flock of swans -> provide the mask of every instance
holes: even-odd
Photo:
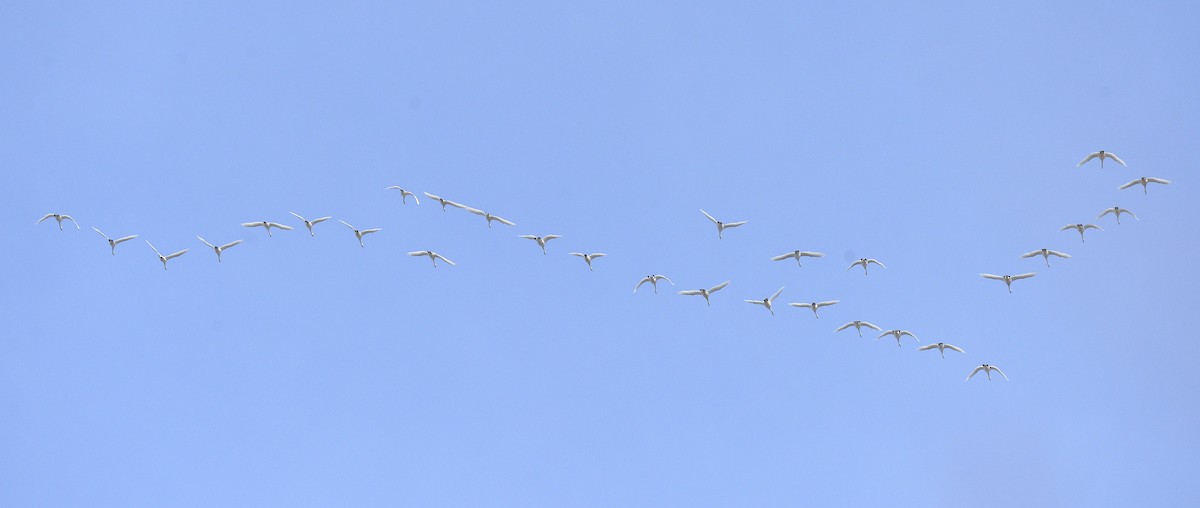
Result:
[[[907,336],[918,342],[917,335],[907,330],[893,329],[885,331],[880,327],[867,321],[853,320],[835,329],[834,334],[853,327],[861,338],[864,327],[881,332],[875,339],[891,336],[902,346],[901,339]],[[427,198],[438,203],[444,212],[449,207],[461,209],[484,218],[489,228],[496,222],[508,226],[517,226],[513,222],[485,211],[424,192]],[[679,296],[702,296],[710,307],[712,295],[729,286],[731,281],[727,280],[711,287],[678,291]],[[795,250],[769,259],[772,261],[795,260],[799,267],[804,257],[819,258],[824,257],[824,253]],[[983,272],[980,277],[1004,282],[1010,294],[1013,282],[1034,277],[1036,272],[1013,275],[995,275]],[[1069,254],[1046,248],[1042,248],[1020,255],[1021,258],[1043,257],[1046,265],[1050,266],[1049,257],[1072,258]],[[291,231],[293,227],[273,221],[254,221],[240,224],[248,228],[263,227],[269,236],[273,236],[272,229]],[[1090,154],[1077,164],[1078,168],[1093,159],[1099,159],[1102,168],[1105,159],[1110,159],[1127,168],[1125,162],[1113,153],[1101,150]],[[723,222],[701,209],[701,213],[716,226],[719,239],[723,239],[724,230],[745,225],[749,221]],[[1153,177],[1141,177],[1120,186],[1119,191],[1141,184],[1146,195],[1150,183],[1166,185],[1171,181]],[[818,309],[838,304],[839,299],[815,302],[797,302],[787,304],[792,307],[810,309],[818,320]],[[241,239],[218,245],[196,236],[202,243],[213,251],[219,263],[225,251],[242,243]],[[436,268],[440,259],[445,265],[455,266],[454,262],[440,254],[429,250],[408,252],[412,257],[428,257]],[[649,282],[657,295],[657,282],[664,281],[676,285],[666,275],[652,274],[641,278],[634,287],[633,293]],[[781,287],[771,296],[760,299],[744,299],[748,303],[761,306],[774,315],[774,303],[785,288]],[[948,343],[940,342],[919,347],[919,351],[938,350],[943,359],[947,349],[964,354],[964,349]],[[521,238],[534,241],[547,256],[547,242],[562,237],[555,234],[541,235],[517,235]],[[63,230],[63,221],[70,221],[78,229],[82,229],[74,218],[67,214],[49,213],[40,218],[35,225],[52,218],[57,222],[59,230]],[[135,234],[113,239],[95,227],[91,227],[105,239],[113,256],[118,245],[139,237]],[[338,220],[353,232],[361,247],[365,247],[364,236],[379,232],[382,228],[360,229],[344,221]],[[967,377],[968,381],[979,372],[984,372],[989,381],[993,371],[1008,379],[1007,375],[995,365],[982,364],[974,368]],[[156,255],[165,271],[169,260],[180,257],[189,251],[185,248],[164,256],[147,240],[146,242]],[[322,217],[310,220],[293,212],[288,212],[303,223],[311,236],[315,237],[314,227],[333,217]],[[885,269],[885,265],[876,259],[862,258],[850,264],[846,271],[861,265],[865,275],[869,275],[869,266],[873,264]],[[1081,241],[1086,242],[1084,234],[1089,229],[1104,230],[1097,225],[1077,223],[1064,226],[1059,231],[1072,229],[1080,233]],[[590,271],[594,271],[593,262],[607,254],[572,252],[568,255],[582,258]],[[1115,206],[1104,210],[1097,218],[1112,214],[1120,225],[1120,214],[1126,214],[1138,220],[1137,216],[1127,209]],[[410,196],[420,206],[420,201],[415,193],[398,186],[389,186],[384,190],[398,190],[404,206]]]

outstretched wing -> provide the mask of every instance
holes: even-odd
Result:
[[[102,232],[100,230],[93,226],[92,229],[94,230],[106,239],[106,240],[110,238]]]
[[[1032,272],[1011,276],[1012,281],[1013,280],[1019,280],[1033,277],[1037,273]]]
[[[1105,209],[1099,216],[1098,214],[1098,218],[1101,218],[1108,214],[1114,213],[1115,211],[1114,209],[1110,208],[1109,209]]]
[[[360,234],[364,235],[381,231],[382,228],[371,228],[373,229],[362,230],[361,229]]]
[[[833,300],[831,301],[825,301],[819,302],[815,305],[818,307],[821,307],[833,305],[839,303],[839,300]]]
[[[769,300],[774,301],[779,295],[783,291],[784,287],[781,287],[780,289],[769,298]]]
[[[976,367],[965,380],[965,381],[969,381],[975,374],[982,370],[987,368],[981,365],[977,367]]]
[[[245,227],[262,227],[265,225],[261,222],[249,222],[247,223],[242,223],[241,225]]]
[[[206,241],[206,240],[199,236],[196,237],[200,240],[200,241],[206,245],[211,248],[215,248],[216,247],[212,244]]]
[[[989,366],[990,369],[995,371],[999,373],[1007,380],[1009,380],[1009,378],[1007,378],[1006,374],[997,367],[993,366]]]
[[[1056,256],[1062,258],[1069,258],[1072,257],[1068,254],[1062,252],[1050,250],[1047,250],[1047,254]]]
[[[936,348],[939,346],[936,344],[929,344],[931,345],[922,346],[917,349],[920,351],[922,351]]]
[[[812,309],[814,304],[810,303],[789,303],[788,305],[790,306],[804,308],[808,308]],[[850,326],[854,323],[850,323],[845,326]],[[845,327],[841,328],[844,329]],[[837,330],[840,331],[841,329]]]
[[[803,257],[824,257],[824,254],[819,252],[806,251],[802,251],[798,254]]]
[[[128,235],[130,236],[123,237],[114,241],[114,245],[118,244],[137,238],[138,235]]]
[[[702,209],[699,210],[711,221],[715,224],[719,222],[709,214]]]
[[[290,226],[285,225],[278,223],[272,222],[267,223],[272,227],[273,227],[284,230],[292,230],[294,229]]]
[[[1084,225],[1082,229],[1084,230],[1091,229],[1097,229],[1103,231],[1104,231],[1103,228],[1093,224],[1086,224],[1088,225]]]
[[[428,256],[430,253],[430,251],[424,250],[420,251],[418,251],[408,252],[408,255],[413,256]]]
[[[726,223],[723,225],[727,228],[731,228],[740,226],[745,224],[749,222],[747,221],[740,221],[738,222]]]
[[[497,221],[503,224],[511,226],[515,226],[515,223],[512,222],[506,219],[496,216],[492,216],[492,219]]]
[[[793,253],[789,253],[777,256],[772,257],[771,260],[774,261],[778,261],[786,259],[795,257],[796,255],[794,252]]]
[[[836,329],[835,328],[835,333],[846,329],[852,326],[854,326],[854,322],[849,322],[845,324]]]
[[[169,260],[180,256],[187,252],[190,249],[185,249],[178,251],[168,255],[164,257]]]
[[[466,206],[461,206],[461,209],[462,208],[473,214],[475,214],[481,216],[486,216],[486,212],[483,211],[472,207]],[[454,203],[449,203],[452,204]]]
[[[34,224],[39,224],[43,221],[54,216],[54,214],[53,213],[49,213],[45,215]]]
[[[568,254],[570,255],[580,257],[585,257],[585,254],[576,252],[572,252]]]
[[[878,265],[884,268],[888,268],[885,265],[878,261],[874,259],[868,259],[865,264],[869,264],[873,263]]]
[[[1071,229],[1077,229],[1075,224],[1068,224],[1059,229],[1061,230],[1060,231]]]
[[[327,216],[323,217],[310,221],[311,224],[315,225],[330,219],[331,217]]]
[[[220,247],[221,250],[224,250],[242,243],[243,240],[239,239],[221,246]]]
[[[1038,250],[1023,254],[1019,257],[1024,258],[1028,258],[1037,256],[1042,254],[1042,250]]]
[[[633,291],[635,293],[644,283],[649,282],[651,281],[651,277],[643,277],[638,283],[635,287]]]
[[[984,273],[983,272],[980,276],[988,279],[997,280],[1004,280],[1004,277],[996,275]]]
[[[1106,152],[1106,156],[1114,160],[1123,166],[1123,167],[1127,167],[1126,163],[1122,162],[1124,161],[1114,154],[1110,152]]]
[[[662,280],[666,280],[673,285],[675,285],[668,277],[661,275],[657,275],[653,277],[655,277],[658,279]]]
[[[443,256],[439,254],[435,253],[433,253],[433,257],[443,260],[446,263],[450,265],[456,265],[454,262]]]
[[[342,220],[339,220],[340,223],[353,230],[357,231],[357,228]]]
[[[962,349],[956,346],[949,344],[947,344],[943,343],[943,347],[962,353],[966,352]]]
[[[537,240],[537,237],[533,235],[519,235],[520,238],[528,239],[533,240]]]
[[[153,245],[147,240],[146,241],[146,242],[159,257],[163,257],[161,255]]]
[[[879,327],[875,325],[865,321],[860,321],[861,326],[866,326],[873,329],[878,331],[882,331],[881,327]]]
[[[1150,182],[1162,184],[1170,184],[1170,181],[1168,180],[1157,178],[1152,177],[1148,177],[1146,178],[1147,182]]]
[[[289,213],[299,219],[303,222],[307,222],[306,219],[298,214],[289,211]]]
[[[683,291],[679,291],[678,294],[683,295],[702,295],[704,291],[698,290],[685,290]]]
[[[724,288],[729,285],[730,281],[727,280],[709,289],[709,293],[712,293],[720,290]]]
[[[1083,164],[1100,155],[1100,152],[1097,151],[1092,153],[1087,156],[1077,164],[1077,167],[1079,167],[1083,165]]]
[[[553,235],[546,235],[542,237],[543,242],[547,242],[553,239],[561,238],[561,236],[559,235],[555,235],[551,234]]]
[[[1137,179],[1120,186],[1118,190],[1123,190],[1129,188],[1133,186],[1141,183],[1141,179]]]

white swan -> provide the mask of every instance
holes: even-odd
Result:
[[[1003,376],[1005,380],[1009,380],[1006,375],[997,367],[992,365],[986,364],[982,364],[974,369],[970,374],[964,381],[969,381],[976,373],[982,370],[986,373],[989,381],[991,380],[990,373],[991,371],[995,371],[999,373]]]
[[[1005,282],[1009,292],[1012,293],[1011,284],[1014,281],[1033,277],[1037,274],[1033,272],[1016,275],[996,275],[984,273],[979,276],[989,279],[996,280]]]
[[[839,300],[832,300],[828,301],[805,303],[789,303],[789,305],[794,307],[809,308],[813,311],[814,315],[819,319],[818,308],[833,305],[839,303]]]
[[[941,354],[942,358],[944,358],[944,349],[950,349],[962,353],[966,352],[962,349],[953,345],[940,342],[924,346],[918,348],[919,351],[923,351],[932,349],[937,348]]]
[[[363,238],[365,235],[381,231],[382,228],[377,228],[360,230],[356,228],[348,223],[344,221],[338,220],[343,224],[352,230],[356,236],[360,244],[360,247],[366,247],[363,243]]]
[[[447,258],[435,252],[427,250],[419,251],[409,252],[408,255],[416,257],[420,257],[422,256],[429,257],[432,261],[435,268],[438,267],[436,263],[439,258],[448,264],[453,266],[456,264]]]
[[[110,238],[102,232],[96,228],[92,227],[95,231],[105,238],[110,247],[112,255],[115,255],[115,246],[126,241],[136,238],[139,235],[132,235],[120,238],[115,240]]]
[[[1062,258],[1070,258],[1070,255],[1062,252],[1052,250],[1045,248],[1033,251],[1021,255],[1021,258],[1029,258],[1041,255],[1045,258],[1046,264],[1049,268],[1050,265],[1048,261],[1049,256],[1053,255]]]
[[[1084,232],[1089,229],[1097,229],[1103,231],[1103,229],[1098,226],[1094,224],[1068,224],[1059,229],[1063,231],[1070,229],[1074,229],[1078,231],[1081,236],[1081,241],[1086,243],[1086,239],[1084,237]]]
[[[164,270],[168,269],[167,268],[167,261],[180,256],[187,252],[189,249],[184,249],[168,255],[164,256],[160,253],[157,250],[147,239],[146,242],[154,251],[163,265]]]
[[[700,211],[711,221],[717,226],[719,237],[719,239],[722,238],[722,234],[724,229],[737,227],[745,224],[749,221],[743,221],[728,223],[723,222],[716,219],[702,209]]]
[[[880,262],[874,259],[862,258],[858,260],[851,264],[847,269],[847,271],[855,266],[860,265],[864,268],[864,275],[868,275],[868,265],[872,263],[876,264],[886,269],[886,266]]]
[[[1110,158],[1117,162],[1121,165],[1127,167],[1127,165],[1118,157],[1115,154],[1101,150],[1090,154],[1078,163],[1077,168],[1087,162],[1094,158],[1099,158],[1101,162],[1101,167],[1103,168],[1105,158]]]
[[[574,252],[568,254],[579,257],[583,258],[589,267],[589,271],[593,271],[592,265],[592,261],[595,259],[606,256],[606,253],[593,253],[589,254]]]
[[[78,224],[71,216],[64,214],[48,213],[38,220],[35,224],[39,224],[46,219],[53,218],[57,221],[60,232],[62,229],[62,221],[67,220],[71,221],[77,228],[77,229],[81,229]]]
[[[654,289],[654,293],[657,294],[657,282],[660,280],[665,280],[674,285],[675,285],[670,279],[663,275],[648,275],[640,280],[633,291],[635,294],[639,287],[647,282],[651,283]]]
[[[272,236],[271,232],[271,228],[276,228],[289,231],[294,228],[278,223],[266,221],[261,221],[259,222],[250,222],[240,224],[244,227],[263,227],[267,230],[269,237]]]
[[[815,252],[795,250],[789,253],[784,254],[772,257],[771,261],[779,261],[790,258],[796,259],[798,267],[801,265],[800,261],[802,257],[814,257],[818,258],[824,256],[824,254],[819,252]]]
[[[1120,224],[1120,216],[1123,212],[1135,218],[1135,220],[1140,220],[1134,213],[1126,209],[1121,208],[1118,206],[1114,206],[1114,207],[1106,209],[1097,217],[1101,218],[1108,214],[1115,214],[1118,224]]]
[[[310,221],[299,215],[293,212],[288,212],[302,221],[309,232],[310,232],[310,236],[315,237],[313,230],[313,226],[320,223],[330,219],[328,216],[315,219]]]
[[[414,197],[414,200],[418,206],[420,201],[414,193],[402,188],[398,186],[389,186],[384,190],[390,190],[394,189],[400,191],[402,196],[402,204],[406,204],[406,197],[410,196]]]
[[[709,299],[710,295],[728,286],[730,282],[727,280],[713,287],[706,289],[678,291],[678,294],[683,295],[699,295],[704,297],[708,305],[712,305]]]
[[[1167,180],[1153,177],[1141,177],[1141,178],[1131,181],[1119,187],[1119,190],[1123,190],[1138,184],[1142,185],[1144,189],[1144,194],[1148,194],[1147,188],[1147,184],[1154,183],[1168,185],[1172,182]]]
[[[539,245],[543,251],[544,255],[546,254],[546,243],[554,239],[561,238],[561,236],[552,234],[550,235],[539,236],[531,235],[519,235],[519,237],[535,241]]]
[[[196,237],[203,243],[214,250],[219,262],[221,262],[221,254],[227,249],[238,244],[242,243],[242,240],[236,240],[232,242],[219,246],[214,245],[208,242],[200,236]]]
[[[773,308],[772,309],[773,302],[779,295],[783,291],[784,287],[781,287],[778,291],[771,296],[767,298],[760,300],[744,300],[745,302],[763,306],[770,312],[772,316],[774,315]]]
[[[853,326],[855,327],[858,333],[859,337],[862,337],[861,328],[865,326],[866,327],[873,329],[877,331],[882,331],[881,328],[871,323],[864,321],[857,320],[846,323],[835,330],[835,333],[839,332]]]
[[[904,336],[911,336],[915,340],[919,341],[916,335],[908,331],[904,330],[893,329],[885,332],[878,336],[876,340],[885,336],[891,335],[896,338],[898,347],[901,347],[901,338]]]

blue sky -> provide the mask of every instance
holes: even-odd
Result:
[[[605,2],[581,4],[207,2],[90,4],[9,1],[0,7],[0,155],[6,168],[0,203],[7,236],[0,371],[0,500],[5,506],[626,506],[630,505],[1181,506],[1200,502],[1191,474],[1200,448],[1195,297],[1194,144],[1198,138],[1197,7],[1188,3],[839,4],[835,5]],[[914,331],[923,343],[950,341],[968,352],[945,357],[832,329],[853,318]],[[336,221],[268,237],[239,223],[268,219],[298,226],[289,211],[383,229],[363,247]],[[482,218],[423,202],[403,206],[389,184],[438,194],[512,219],[519,226],[486,228]],[[840,299],[816,320],[807,309],[780,308],[774,316],[741,300],[763,298],[784,285],[781,302]],[[1079,158],[1099,148],[1117,152],[1130,166],[1075,166]],[[636,280],[649,273],[668,274],[679,286],[630,295]],[[978,273],[1039,272],[1009,293]],[[711,305],[673,293],[730,280]],[[795,248],[827,253],[799,267],[767,259]],[[1012,381],[962,380],[984,361],[1002,367]],[[720,241],[699,208],[727,221],[750,220]],[[1046,265],[1017,255],[1044,246],[1075,256]],[[32,223],[52,210],[73,214],[84,229]],[[404,253],[432,248],[459,263],[444,269]],[[844,268],[859,257],[876,257],[889,267],[866,276]],[[166,251],[191,248],[164,272],[143,239]],[[222,243],[245,238],[218,263],[195,236]],[[1172,179],[1170,186],[1116,190],[1139,175]],[[113,236],[139,234],[112,256],[92,225]],[[547,256],[517,234],[560,234]],[[1142,221],[1094,217],[1115,204],[1136,212]],[[568,251],[607,252],[591,272]],[[1063,223],[1098,222],[1085,245]]]

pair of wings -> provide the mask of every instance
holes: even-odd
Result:
[[[1148,183],[1170,184],[1169,180],[1151,177],[1145,177],[1144,179],[1147,184]],[[1143,184],[1143,179],[1139,178],[1123,185],[1118,188],[1121,190],[1123,190],[1138,184]]]
[[[785,287],[781,287],[778,291],[770,297],[766,299],[771,302],[772,302],[780,295],[784,288]],[[747,299],[743,301],[750,303],[762,304],[765,303],[761,300],[751,300]],[[709,290],[710,293],[715,290]]]
[[[114,245],[119,244],[135,238],[139,235],[131,235],[114,240],[110,238],[105,234],[93,226],[92,229],[94,230],[106,239],[112,241]]]
[[[490,215],[482,210],[467,206],[463,205],[454,205],[459,206],[464,209],[471,213],[488,218],[490,222],[490,220],[494,220],[506,225],[515,226],[515,223],[503,218],[494,215]]]
[[[147,240],[146,242],[159,257],[167,260],[175,258],[180,256],[187,252],[190,249],[184,249],[168,255],[164,256]]]
[[[1103,228],[1093,224],[1078,225],[1074,224],[1069,224],[1059,229],[1061,230],[1059,231],[1071,229],[1074,229],[1082,231],[1090,229],[1097,229],[1103,231]]]
[[[1087,156],[1077,164],[1077,167],[1081,166],[1085,163],[1095,158],[1100,157],[1105,157],[1110,158],[1117,162],[1123,166],[1127,167],[1126,163],[1114,154],[1110,152],[1101,152],[1097,151],[1092,153]]]
[[[315,219],[311,221],[306,220],[305,218],[293,212],[288,212],[292,215],[296,217],[302,221],[310,224],[315,225],[330,219],[331,217],[328,216]]]
[[[289,226],[278,223],[272,222],[252,222],[242,223],[242,226],[247,227],[273,227],[278,228],[284,230],[292,230],[293,228]]]
[[[723,225],[725,228],[736,227],[748,223],[748,221],[744,221],[723,223],[719,221],[703,210],[699,210],[711,221],[715,224]]]
[[[543,243],[549,241],[553,239],[561,238],[561,235],[554,235],[552,234],[550,235],[541,236],[541,237],[533,235],[518,235],[522,238],[538,241],[540,239]]]
[[[706,290],[687,290],[678,292],[681,295],[702,295],[706,291],[710,294],[717,291],[721,290],[729,285],[730,281],[725,281]]]
[[[348,223],[344,221],[339,220],[341,223],[357,233],[359,235],[364,235],[376,232],[381,231],[382,228],[377,228],[361,230],[358,229]]]
[[[819,308],[832,305],[839,303],[839,300],[834,300],[830,301],[827,301],[811,303],[789,303],[790,306],[796,307],[800,307],[812,309]],[[853,326],[853,323],[850,323],[849,326]],[[862,323],[865,325],[868,323]]]
[[[868,259],[866,260],[860,260],[853,263],[846,269],[849,270],[855,266],[860,265],[864,266],[864,269],[868,265],[872,263],[876,264],[886,269],[886,266],[880,262],[874,259]]]
[[[857,323],[862,326],[866,326],[867,327],[879,331],[883,330],[879,327],[866,321],[858,321]],[[849,322],[836,329],[834,333],[839,332],[853,326],[855,326],[855,322]]]
[[[1063,258],[1069,258],[1072,257],[1068,254],[1052,250],[1046,249],[1044,254],[1052,255]],[[1038,250],[1027,253],[1021,255],[1022,258],[1028,258],[1043,255],[1043,250]]]
[[[992,370],[997,372],[1001,374],[1006,380],[1010,379],[997,367],[989,365],[987,366],[981,365],[976,367],[966,379],[968,381],[977,373],[982,370]]]
[[[71,216],[63,214],[58,214],[59,221],[64,220],[69,220],[76,225],[77,229],[81,229],[78,224]],[[35,224],[39,224],[46,219],[52,218],[56,215],[53,213],[48,213],[38,220]]]
[[[1134,218],[1139,220],[1135,214],[1129,210],[1117,207],[1104,210],[1097,218],[1101,218],[1111,213],[1115,213],[1119,215],[1121,213],[1125,213],[1134,217]]]
[[[217,249],[222,251],[233,246],[240,244],[244,240],[237,240],[218,247],[208,242],[200,236],[196,236],[200,241],[211,248]]]
[[[877,340],[885,336],[892,335],[896,337],[898,341],[899,338],[907,335],[912,337],[917,340],[919,340],[916,335],[908,331],[904,330],[890,330],[883,333],[878,336]]]
[[[418,205],[420,204],[418,197],[414,193],[402,188],[398,186],[389,186],[384,190],[391,190],[395,189],[401,191],[402,197],[407,196],[412,196]]]
[[[823,257],[825,254],[818,252],[801,251],[797,251],[777,256],[771,258],[772,261],[778,261],[790,258],[809,257]]]
[[[575,252],[570,253],[570,255],[575,256],[586,258],[594,259],[608,255],[603,253],[597,253],[587,254]]]
[[[666,280],[674,285],[673,281],[665,276],[661,275],[653,275],[642,278],[636,286],[635,285],[634,292],[636,292],[645,282],[656,282],[659,280]]]
[[[425,250],[423,251],[419,251],[409,252],[408,255],[416,257],[421,256],[427,256],[433,258],[440,259],[447,263],[451,265],[455,265],[455,263],[447,258],[437,253],[432,251]]]
[[[949,344],[941,343],[936,344],[932,344],[924,346],[918,348],[919,351],[922,351],[932,349],[939,348],[939,346],[947,349],[951,349],[957,351],[961,353],[965,353],[965,351],[959,347]]]
[[[1031,272],[1017,275],[1009,276],[1010,280],[1019,280],[1028,278],[1033,277],[1037,273]],[[1005,276],[994,275],[992,274],[982,273],[981,276],[988,279],[1005,281]]]

